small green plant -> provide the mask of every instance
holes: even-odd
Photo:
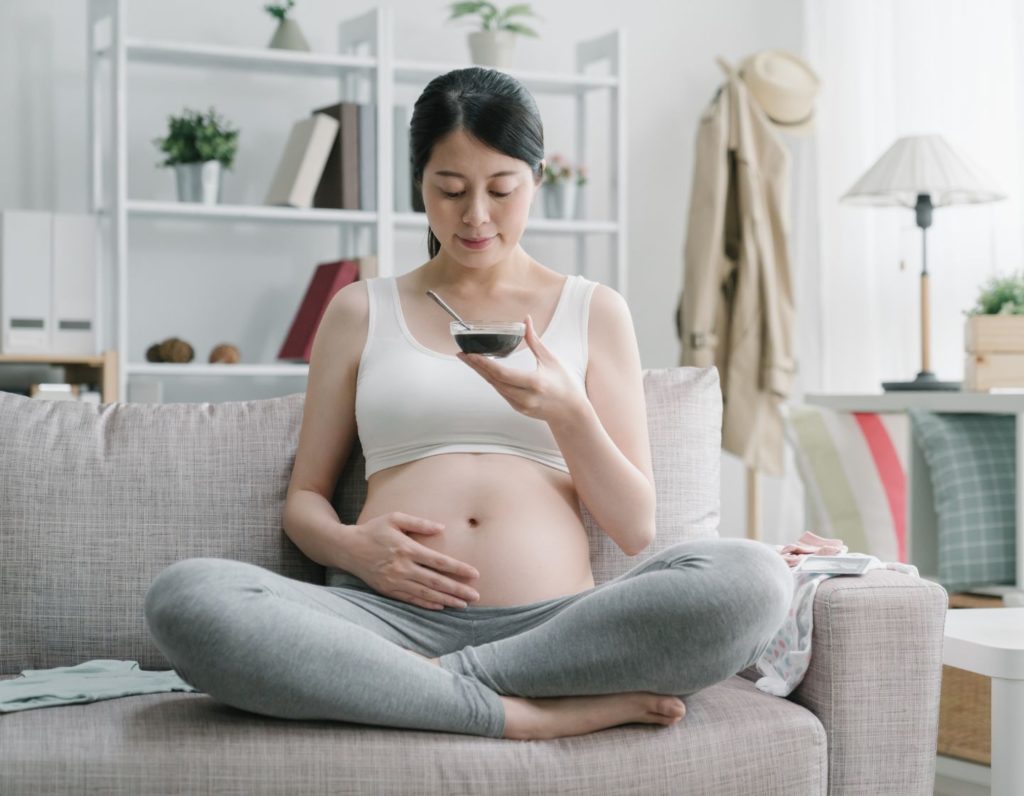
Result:
[[[576,168],[576,185],[580,187],[584,186],[588,180],[588,172],[585,164],[579,163]]]
[[[536,31],[517,21],[513,21],[515,17],[531,16],[541,20],[531,9],[529,4],[516,4],[501,10],[491,2],[471,1],[467,2],[454,2],[449,5],[451,14],[447,22],[470,15],[479,15],[482,31],[492,31],[503,30],[527,36],[538,37]]]
[[[269,14],[282,22],[286,19],[288,13],[294,6],[294,0],[287,0],[286,4],[266,4],[263,9]]]
[[[158,165],[166,167],[178,164],[199,163],[214,160],[220,161],[225,168],[230,168],[237,152],[239,131],[230,127],[211,107],[207,114],[185,108],[180,116],[170,115],[168,119],[169,127],[168,135],[163,138],[156,138],[152,141],[167,157]]]
[[[1024,271],[1006,276],[992,276],[982,288],[975,307],[966,314],[971,315],[1024,315]]]

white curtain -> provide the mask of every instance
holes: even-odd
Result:
[[[939,133],[991,176],[1008,200],[987,204],[936,208],[928,235],[928,266],[931,284],[931,366],[941,380],[962,379],[964,311],[974,305],[979,286],[992,274],[1005,274],[1022,268],[1021,194],[1024,187],[1024,87],[1021,46],[1024,36],[1024,13],[1015,0],[804,0],[806,57],[822,79],[815,139],[816,203],[805,203],[793,226],[817,228],[817,259],[821,338],[808,353],[820,359],[804,372],[819,375],[819,383],[803,382],[806,392],[880,392],[880,381],[912,379],[920,368],[919,278],[921,266],[921,234],[912,209],[840,205],[840,197],[900,135]]]
[[[1007,199],[997,203],[936,208],[927,236],[931,307],[931,367],[942,380],[962,380],[964,311],[973,306],[980,286],[989,276],[1024,269],[1024,222],[1021,205],[1024,186],[1024,11],[1015,0],[804,0],[804,56],[822,79],[815,132],[806,138],[784,137],[793,156],[792,185],[791,261],[796,294],[798,376],[791,402],[801,402],[805,393],[880,392],[882,380],[911,380],[921,367],[919,301],[921,235],[911,208],[843,206],[838,199],[900,135],[939,133],[991,176]],[[805,529],[818,530],[804,512],[804,497],[791,450],[787,449],[786,476],[777,480],[766,478],[764,538],[773,543],[791,542]]]

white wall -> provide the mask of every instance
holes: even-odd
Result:
[[[534,3],[541,39],[519,39],[518,63],[531,69],[572,70],[573,43],[622,26],[627,34],[629,295],[644,367],[672,367],[679,361],[674,312],[682,282],[682,249],[691,180],[697,120],[721,80],[716,54],[736,62],[755,50],[773,46],[801,52],[801,0],[724,0],[717,2],[639,0],[629,3],[563,1]],[[315,263],[334,258],[335,232],[313,228],[134,221],[128,232],[132,266],[132,360],[141,360],[145,345],[176,334],[192,341],[199,362],[222,340],[239,344],[245,361],[272,361]],[[86,3],[67,0],[0,1],[0,202],[0,208],[86,211]],[[334,99],[332,80],[291,82],[286,78],[137,66],[129,72],[129,196],[174,199],[173,172],[152,168],[159,156],[151,140],[165,131],[166,116],[186,105],[203,108],[211,104],[242,129],[240,154],[225,183],[225,201],[260,203],[291,121]],[[264,46],[274,28],[261,3],[132,0],[128,22],[129,36]],[[392,0],[399,57],[467,63],[466,25],[445,24],[445,5]],[[293,13],[314,50],[333,51],[338,21],[374,7],[375,3],[299,0]],[[279,394],[282,384],[233,381],[212,397],[204,382],[167,384],[165,400],[191,400],[188,390],[201,389],[203,401]],[[743,469],[727,454],[723,466],[723,534],[743,534]],[[549,151],[572,151],[567,110],[542,103]],[[771,522],[784,498],[775,479],[764,479],[765,538],[777,536]],[[793,141],[795,179],[800,180],[808,141]],[[538,258],[564,272],[554,248]],[[398,252],[422,252],[421,240],[414,240]],[[398,273],[417,266],[419,260],[396,263]],[[288,381],[288,390],[301,391],[304,380]],[[796,272],[799,300],[807,285]]]

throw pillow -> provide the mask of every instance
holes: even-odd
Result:
[[[801,404],[785,406],[786,436],[794,451],[796,464],[809,503],[818,519],[815,532],[822,536],[842,539],[850,551],[877,556],[882,561],[907,562],[906,531],[906,473],[909,448],[909,421],[903,413],[851,413],[812,405]]]
[[[938,525],[938,577],[946,591],[962,591],[971,587],[1014,583],[1016,579],[1015,434],[1015,417],[1010,415],[941,413],[912,409],[910,413],[914,435],[929,467]]]

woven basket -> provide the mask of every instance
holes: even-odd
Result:
[[[938,754],[956,758],[987,766],[991,766],[991,678],[944,664],[942,677],[937,748]],[[949,609],[960,609],[1002,607],[1003,603],[1000,597],[967,594],[949,594]]]

